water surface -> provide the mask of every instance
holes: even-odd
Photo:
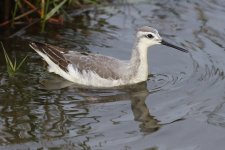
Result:
[[[144,1],[130,4],[124,3],[71,13],[72,21],[61,26],[48,26],[45,34],[40,34],[37,27],[32,27],[20,35],[4,41],[4,44],[10,55],[21,58],[28,54],[29,58],[21,71],[14,78],[9,78],[6,72],[5,64],[2,60],[0,66],[1,71],[0,76],[0,149],[105,149],[156,149],[160,150],[171,149],[203,150],[224,149],[225,131],[225,89],[224,73],[225,67],[225,54],[224,50],[225,36],[225,3],[220,0],[216,1],[212,0],[174,1],[163,0],[161,1]],[[148,81],[133,86],[111,89],[90,89],[77,86],[70,83],[53,74],[47,72],[44,64],[40,57],[28,47],[27,39],[35,40],[49,43],[77,51],[84,51],[108,55],[123,59],[129,59],[135,35],[136,29],[144,25],[152,26],[158,29],[163,38],[175,44],[190,50],[189,54],[183,53],[164,46],[155,46],[150,49],[148,54],[150,75]]]

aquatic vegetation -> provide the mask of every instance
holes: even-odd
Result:
[[[44,28],[47,20],[49,20],[53,15],[57,13],[68,0],[64,0],[58,4],[55,3],[55,1],[47,0],[45,3],[45,0],[42,0],[41,3],[41,17],[42,21],[41,25],[42,27],[42,31],[44,31]],[[53,6],[54,4],[54,6],[49,12],[49,6],[50,8],[51,2]]]
[[[27,55],[18,63],[15,57],[14,61],[12,61],[12,60],[9,56],[4,47],[3,43],[1,41],[1,44],[3,51],[6,63],[7,69],[7,73],[8,71],[9,76],[13,76],[17,73],[20,68],[24,63],[27,58]]]
[[[84,6],[91,5],[96,5],[106,3],[109,1],[91,0],[39,0],[35,0],[31,1],[25,0],[16,0],[13,2],[9,2],[11,1],[4,0],[3,3],[5,3],[5,7],[2,14],[0,14],[0,15],[4,16],[5,20],[1,20],[0,23],[0,27],[11,25],[11,29],[12,28],[16,26],[14,25],[21,24],[25,25],[21,29],[25,29],[30,26],[40,21],[41,31],[44,31],[45,26],[47,22],[58,24],[62,24],[64,22],[64,18],[63,15],[67,14],[65,9],[70,8],[68,7],[78,9]]]

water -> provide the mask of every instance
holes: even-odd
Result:
[[[9,55],[15,55],[20,58],[28,54],[29,58],[21,71],[13,78],[8,78],[3,60],[0,65],[1,72],[0,89],[0,149],[113,149],[155,149],[162,150],[171,149],[200,150],[224,149],[225,131],[225,83],[224,79],[225,59],[224,45],[225,41],[225,19],[224,14],[225,4],[222,0],[215,1],[211,0],[175,1],[161,0],[128,4],[124,3],[95,9],[87,9],[79,14],[75,12],[71,14],[73,21],[62,26],[48,26],[46,34],[38,34],[38,27],[31,27],[17,37],[4,41],[6,49],[10,51]],[[40,57],[29,47],[26,38],[45,42],[79,51],[86,51],[108,55],[123,59],[129,59],[136,28],[143,25],[149,25],[155,27],[165,39],[190,50],[190,54],[183,53],[163,46],[153,46],[149,52],[149,68],[151,74],[148,81],[134,86],[110,89],[90,89],[76,86],[53,74],[47,72]]]

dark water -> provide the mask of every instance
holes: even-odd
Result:
[[[76,12],[72,13],[72,22],[61,26],[47,26],[47,33],[39,34],[39,28],[34,26],[14,37],[4,42],[6,48],[11,56],[15,55],[20,58],[28,54],[29,58],[21,71],[13,78],[8,78],[3,60],[0,65],[0,107],[0,149],[113,149],[128,149],[137,150],[142,149],[157,150],[201,150],[224,149],[225,145],[225,82],[224,78],[225,64],[225,3],[221,0],[204,0],[182,1],[163,0],[128,4],[124,3],[96,9],[88,9],[78,14]],[[143,25],[149,25],[157,28],[162,36],[175,44],[190,50],[190,55],[162,46],[153,46],[149,52],[149,66],[151,74],[148,81],[134,86],[114,89],[89,89],[75,86],[55,75],[47,72],[40,57],[28,47],[26,39],[36,40],[45,42],[79,51],[88,51],[112,56],[123,59],[129,58],[136,29]]]

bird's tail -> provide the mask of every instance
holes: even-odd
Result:
[[[51,67],[53,61],[54,64],[59,66],[62,70],[67,71],[67,67],[70,62],[69,61],[65,59],[64,54],[65,52],[66,54],[66,50],[62,48],[50,45],[51,44],[47,44],[36,42],[30,42],[30,44],[29,44],[31,48],[35,50],[39,55],[43,57],[43,58],[49,65]]]

